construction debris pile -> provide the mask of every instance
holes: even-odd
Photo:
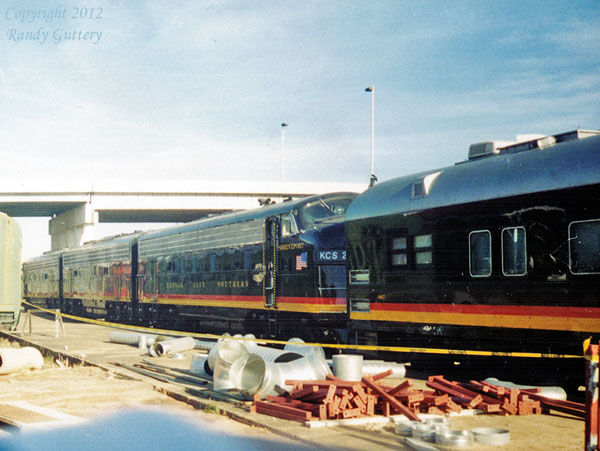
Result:
[[[446,380],[443,376],[430,376],[426,382],[427,389],[414,389],[409,379],[393,387],[379,382],[390,375],[400,379],[406,375],[403,364],[378,361],[363,362],[362,356],[338,354],[328,363],[321,347],[305,345],[300,339],[292,339],[282,350],[259,345],[253,336],[223,337],[215,342],[204,342],[188,338],[157,337],[119,333],[111,334],[111,341],[136,344],[151,355],[160,356],[191,349],[201,349],[209,353],[193,355],[189,374],[212,377],[212,391],[236,393],[254,400],[251,411],[293,421],[332,420],[400,414],[411,421],[419,423],[421,414],[438,415],[458,414],[466,409],[475,409],[484,413],[506,415],[525,415],[547,413],[552,410],[585,419],[586,415],[585,405],[566,400],[566,393],[559,387],[541,388],[515,385],[494,379],[464,383]],[[145,367],[144,371],[157,369]]]
[[[340,419],[378,415],[388,416],[398,413],[413,421],[420,421],[419,413],[441,414],[460,413],[464,409],[478,409],[488,414],[519,415],[537,414],[553,410],[585,418],[585,408],[583,404],[560,400],[550,399],[540,395],[540,388],[522,389],[501,387],[485,382],[472,381],[468,383],[449,381],[440,376],[431,376],[425,384],[433,390],[411,390],[412,381],[406,380],[394,387],[384,385],[378,382],[393,373],[389,370],[373,376],[364,376],[360,382],[345,381],[329,374],[324,380],[307,381],[289,380],[285,383],[294,386],[287,394],[280,396],[267,396],[265,402],[256,397],[251,411],[290,420],[301,421]]]

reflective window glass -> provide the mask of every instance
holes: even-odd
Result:
[[[414,244],[415,248],[424,248],[431,247],[432,245],[432,235],[428,234],[429,235],[419,235],[414,237]]]
[[[485,230],[486,231],[475,231],[470,233],[469,238],[469,254],[470,274],[474,277],[485,277],[491,275],[492,270],[491,247],[491,235],[489,231]]]
[[[415,260],[417,265],[427,265],[432,263],[432,254],[431,250],[426,252],[417,252],[415,256]]]
[[[515,227],[502,230],[502,259],[503,273],[508,276],[519,275],[525,275],[527,267],[526,235],[524,227]]]
[[[406,250],[407,248],[407,238],[405,237],[396,237],[398,238],[393,238],[392,243],[392,249],[393,251],[400,250]]]
[[[397,254],[392,254],[392,265],[396,266],[407,265],[407,254],[405,253],[399,253]]]
[[[573,274],[585,274],[600,273],[600,220],[576,222],[570,224],[569,229],[570,267]]]

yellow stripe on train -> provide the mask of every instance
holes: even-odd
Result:
[[[600,332],[600,318],[564,317],[542,316],[494,315],[481,314],[447,313],[413,312],[372,311],[370,312],[351,312],[350,317],[354,320],[403,322],[460,325],[464,326],[530,329],[594,332]]]
[[[212,307],[269,310],[262,301],[228,301],[216,299],[204,299],[202,300],[186,298],[179,298],[175,300],[167,298],[159,298],[145,298],[140,301],[144,304],[178,305],[187,306]],[[278,302],[276,308],[279,311],[306,313],[346,313],[346,305],[301,303],[292,303]]]

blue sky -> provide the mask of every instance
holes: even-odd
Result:
[[[555,133],[576,128],[600,129],[600,3],[596,1],[342,1],[144,1],[46,2],[7,0],[0,7],[0,178],[25,180],[72,177],[87,180],[119,179],[170,180],[279,180],[281,160],[281,123],[286,121],[286,180],[366,182],[369,174],[371,98],[364,88],[375,85],[375,171],[380,181],[465,160],[469,143],[494,139],[509,140],[522,133]],[[65,10],[64,18],[22,20],[24,10],[57,10]],[[40,31],[49,33],[46,41],[16,40],[17,34]],[[101,33],[88,40],[65,40],[64,32]],[[72,18],[85,9],[94,18]]]

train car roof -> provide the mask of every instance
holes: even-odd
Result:
[[[141,241],[179,233],[185,233],[194,230],[214,227],[229,224],[264,218],[290,212],[310,202],[320,198],[324,198],[332,196],[349,195],[357,195],[357,193],[347,192],[335,192],[305,197],[264,206],[256,209],[239,211],[201,219],[184,224],[154,231],[144,232],[139,239]]]
[[[70,248],[66,248],[62,250],[62,254],[68,254],[74,252],[84,251],[90,249],[94,249],[99,247],[103,247],[121,245],[130,245],[135,242],[138,237],[143,233],[141,232],[134,232],[132,233],[128,233],[105,237],[97,240],[86,242],[80,246]]]
[[[49,261],[53,259],[58,259],[61,254],[62,254],[62,250],[57,250],[55,251],[48,251],[44,253],[41,255],[30,258],[22,263],[23,265],[27,265],[31,264],[40,263],[45,261]]]
[[[346,214],[346,221],[351,221],[395,214],[404,214],[453,205],[464,204],[527,194],[596,184],[600,183],[600,136],[594,136],[581,139],[562,142],[543,149],[537,148],[515,152],[506,151],[497,155],[466,161],[453,166],[393,179],[376,185],[357,197],[350,206]]]

